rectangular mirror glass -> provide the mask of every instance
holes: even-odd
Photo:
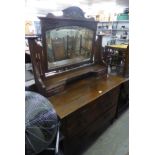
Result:
[[[47,55],[48,65],[48,69],[53,69],[67,66],[80,63],[91,59],[92,50],[92,46],[94,34],[94,31],[93,31],[89,29],[77,26],[65,26],[67,27],[62,27],[47,31],[46,32],[46,43]]]

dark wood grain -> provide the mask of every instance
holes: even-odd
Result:
[[[46,95],[46,90],[43,80],[45,77],[45,73],[44,68],[42,64],[43,64],[43,58],[42,47],[36,43],[36,37],[28,37],[28,40],[30,52],[33,69],[33,72],[35,80],[35,82],[37,89],[42,95]]]
[[[84,149],[84,147],[88,147],[90,143],[94,141],[94,139],[104,131],[104,130],[116,116],[118,100],[120,92],[120,89],[123,84],[129,80],[120,76],[110,76],[106,79],[96,77],[92,77],[88,77],[68,86],[63,92],[48,98],[50,100],[57,112],[57,113],[61,119],[61,131],[65,137],[64,142],[64,155],[71,155],[75,153],[75,149],[78,155],[80,154],[79,151]]]
[[[117,117],[123,113],[125,109],[126,110],[129,106],[129,80],[125,81],[125,82],[121,84],[120,89],[119,97],[117,107],[116,117]]]
[[[79,81],[74,84],[70,85],[66,88],[64,92],[60,93],[49,98],[57,112],[60,118],[64,118],[65,117],[82,107],[86,105],[95,100],[104,94],[110,91],[114,88],[118,86],[129,79],[118,76],[111,76],[105,80],[101,78],[95,78],[95,77],[84,79]]]
[[[125,55],[125,63],[123,71],[123,76],[125,77],[129,77],[129,47],[128,45]]]
[[[129,77],[129,45],[122,47],[118,45],[107,45],[109,46],[105,46],[103,54],[103,59],[111,68],[112,69],[113,65],[116,69],[116,73],[125,77]]]
[[[82,11],[78,9],[75,10],[80,11],[77,16],[81,18],[73,18],[71,17],[76,16],[75,12],[72,8],[66,10],[65,17],[55,17],[53,14],[47,17],[41,18],[42,34],[43,44],[43,48],[36,43],[35,38],[29,38],[30,50],[34,73],[35,78],[35,82],[38,89],[38,92],[47,97],[54,107],[57,113],[61,120],[61,131],[64,137],[63,143],[65,155],[80,155],[79,150],[84,146],[94,140],[110,123],[115,118],[118,106],[118,100],[122,83],[123,84],[129,79],[121,76],[112,76],[107,74],[107,65],[102,59],[101,53],[103,49],[101,36],[98,36],[98,40],[95,40],[95,34],[97,22],[83,18]],[[91,60],[83,62],[78,64],[79,63],[70,64],[67,68],[63,66],[53,68],[56,74],[51,74],[48,68],[46,45],[46,40],[45,35],[46,31],[60,27],[65,26],[79,26],[93,30],[94,32],[92,47]],[[61,55],[54,56],[60,59],[66,55],[66,54],[61,53]],[[62,51],[58,46],[55,52]],[[125,68],[128,68],[127,64]],[[126,73],[125,69],[124,71],[125,75]],[[67,11],[71,10],[71,12]],[[80,48],[82,48],[80,44]]]
[[[90,19],[82,18],[81,13],[82,13],[81,9],[77,8],[76,9],[77,13],[79,9],[79,15],[77,16],[81,18],[72,18],[72,14],[73,13],[73,16],[76,16],[75,11],[74,13],[73,8],[71,9],[67,9],[67,12],[68,16],[54,17],[56,16],[41,17],[42,39],[42,46],[38,45],[37,44],[35,39],[37,38],[33,37],[28,37],[29,42],[29,46],[30,50],[34,73],[36,86],[38,88],[38,92],[47,97],[51,96],[63,91],[67,88],[68,84],[72,82],[86,77],[90,75],[90,76],[106,78],[107,74],[107,65],[102,61],[101,54],[101,48],[102,40],[100,36],[99,36],[97,40],[95,39],[95,35],[97,24],[97,22]],[[90,58],[83,61],[73,61],[78,59],[77,58],[76,56],[71,63],[70,61],[70,63],[66,65],[67,61],[62,65],[58,66],[54,66],[53,65],[51,69],[48,69],[47,50],[46,41],[47,43],[46,37],[46,33],[48,30],[52,30],[59,27],[59,28],[65,26],[78,26],[89,29],[93,31],[92,48],[90,56]],[[63,43],[61,43],[62,47],[58,45],[58,40],[56,40],[56,42],[51,41],[57,46],[53,49],[54,60],[61,60],[66,57],[66,53],[64,53],[64,48]],[[68,12],[69,10],[73,10],[72,11],[72,13]],[[80,42],[83,41],[81,37]],[[81,48],[82,44],[81,46],[81,43],[79,48]],[[67,40],[69,39],[67,36]],[[68,50],[68,46],[67,44],[67,48]],[[54,74],[52,73],[55,72]]]

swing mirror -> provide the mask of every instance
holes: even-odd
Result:
[[[47,59],[48,65],[48,69],[52,69],[59,68],[76,64],[84,63],[86,61],[90,61],[92,58],[92,48],[94,33],[94,31],[90,29],[78,26],[63,26],[65,27],[61,27],[46,31],[45,35],[46,41]]]

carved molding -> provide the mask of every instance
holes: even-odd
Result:
[[[50,13],[49,13],[45,16],[48,18],[67,18],[71,19],[84,20],[88,20],[95,21],[95,19],[93,18],[85,18],[84,15],[85,14],[82,9],[78,8],[80,7],[72,6],[74,7],[69,7],[61,11],[63,11],[63,16],[55,16],[54,14]]]

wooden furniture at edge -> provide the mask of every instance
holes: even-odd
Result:
[[[43,48],[37,44],[34,37],[28,38],[35,79],[36,85],[38,89],[38,92],[45,96],[50,100],[54,107],[57,113],[61,120],[61,131],[64,136],[63,144],[64,148],[64,155],[80,155],[79,151],[92,141],[106,128],[115,117],[117,109],[117,104],[121,85],[129,79],[117,76],[111,76],[107,77],[107,65],[102,61],[101,56],[101,37],[99,36],[97,41],[95,41],[95,35],[93,42],[92,59],[84,66],[81,64],[68,66],[69,70],[63,72],[53,76],[45,76],[51,71],[48,69],[47,56],[47,52],[44,45],[46,42],[45,38],[45,34],[46,30],[52,29],[58,26],[67,26],[76,25],[92,29],[92,30],[96,31],[96,22],[89,20],[81,18],[82,11],[79,12],[80,19],[72,19],[67,16],[59,18],[54,17],[42,18],[41,23],[42,21]],[[64,11],[67,12],[73,12],[70,14],[74,16],[79,14],[78,13],[79,8],[72,7]]]
[[[129,107],[129,80],[125,81],[122,85],[121,83],[119,96],[118,100],[116,113],[116,117],[120,116],[124,111],[125,110]]]
[[[112,59],[112,55],[113,55],[118,52],[118,53],[120,56],[120,60],[123,61],[124,64],[123,67],[121,74],[124,77],[128,78],[129,76],[129,45],[121,44],[119,45],[110,45],[106,46],[104,52],[105,52],[104,55],[103,59],[104,59],[110,66],[112,62],[107,61],[109,60]],[[120,88],[120,90],[118,102],[116,113],[117,118],[125,109],[129,107],[129,80],[128,80],[122,84]],[[117,64],[118,63],[114,64],[117,65]]]
[[[127,77],[129,76],[129,45],[119,44],[121,45],[109,45],[105,46],[103,54],[103,58],[107,64],[111,65],[110,66],[114,65],[115,66],[120,66],[120,62],[122,61],[124,65],[123,68],[122,72],[121,73],[122,76]],[[115,58],[116,60],[116,61],[114,60]],[[118,56],[115,56],[116,55]]]

